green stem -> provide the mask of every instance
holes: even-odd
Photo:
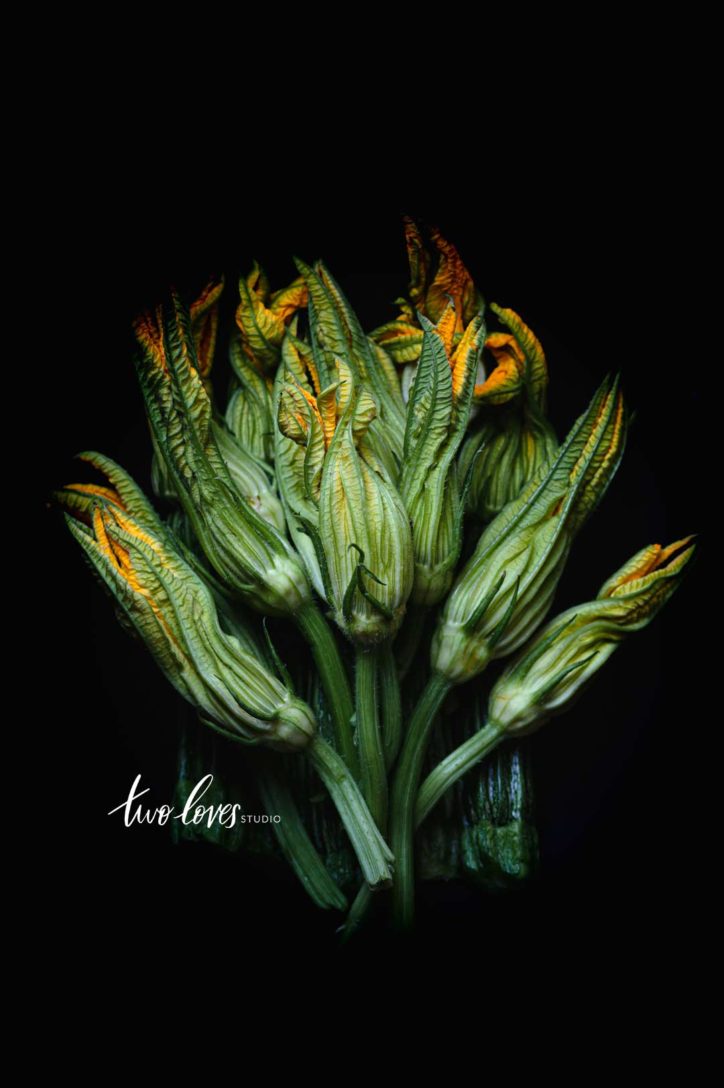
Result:
[[[386,643],[379,649],[378,668],[378,679],[380,690],[380,699],[382,711],[382,732],[385,763],[387,771],[393,766],[398,754],[402,737],[402,712],[399,679],[395,658],[390,644]]]
[[[377,695],[378,649],[364,650],[358,648],[356,652],[355,703],[356,725],[361,774],[361,788],[370,811],[379,828],[384,829],[387,816],[388,794],[385,761],[380,730]]]
[[[281,817],[279,822],[273,821],[272,827],[282,852],[307,892],[316,905],[324,909],[346,910],[347,899],[331,878],[319,854],[304,828],[297,806],[287,784],[267,765],[262,766],[260,761],[257,782],[262,801],[268,815]]]
[[[377,682],[381,712],[381,728],[384,757],[384,764],[381,771],[385,794],[385,808],[387,801],[387,786],[385,773],[394,763],[400,747],[402,730],[402,714],[399,683],[395,658],[390,643],[385,643],[377,648]],[[374,898],[368,885],[363,883],[355,897],[342,930],[342,941],[348,941],[362,925]],[[358,729],[360,720],[361,676],[358,670],[357,677],[357,711]],[[385,832],[386,812],[384,819],[373,810],[380,827]],[[364,750],[360,736],[360,749],[363,759],[363,769],[365,761]]]
[[[397,662],[397,670],[400,684],[404,680],[416,656],[424,631],[427,609],[426,605],[409,605],[402,628],[395,642],[395,654]]]
[[[307,750],[312,764],[329,792],[354,849],[366,881],[372,888],[389,885],[391,878],[391,865],[393,855],[374,821],[353,777],[342,759],[333,748],[317,736]]]
[[[432,726],[452,683],[439,673],[432,673],[412,716],[407,734],[404,741],[393,785],[392,802],[391,840],[396,862],[396,871],[393,892],[393,911],[395,923],[402,928],[410,927],[414,918],[414,811],[425,752]]]
[[[346,943],[360,929],[371,906],[374,894],[367,883],[363,883],[360,887],[341,929],[341,942]]]
[[[334,635],[317,606],[311,600],[295,613],[294,618],[300,631],[310,646],[333,721],[336,748],[356,778],[359,772],[358,755],[355,747],[351,724],[353,705],[349,682]]]
[[[475,765],[496,748],[505,737],[505,733],[489,724],[469,738],[442,760],[426,778],[420,788],[415,809],[415,827],[419,827],[449,788]]]

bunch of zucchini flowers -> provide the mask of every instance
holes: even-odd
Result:
[[[325,264],[296,262],[298,277],[274,292],[258,265],[240,282],[235,327],[228,339],[231,390],[224,406],[215,398],[209,378],[217,345],[223,282],[212,282],[189,307],[176,293],[135,321],[136,365],[153,445],[152,483],[163,517],[119,464],[95,452],[79,455],[104,481],[71,484],[56,493],[71,532],[112,595],[123,623],[143,641],[175,689],[195,710],[179,737],[178,800],[201,775],[214,773],[213,798],[277,816],[268,825],[177,827],[176,837],[208,838],[231,849],[274,853],[286,859],[318,906],[347,913],[341,929],[351,935],[374,907],[403,928],[413,924],[416,881],[464,877],[487,889],[514,886],[535,870],[537,845],[524,737],[570,706],[628,634],[645,626],[674,592],[693,553],[692,538],[641,549],[585,603],[546,619],[576,537],[602,498],[624,454],[628,416],[617,377],[604,380],[560,444],[546,416],[547,367],[542,345],[517,312],[484,302],[454,247],[439,235],[405,221],[411,281],[397,318],[367,334]],[[497,660],[493,685],[477,679]]]

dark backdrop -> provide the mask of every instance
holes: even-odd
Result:
[[[278,287],[294,276],[291,255],[325,258],[369,329],[395,314],[391,302],[408,283],[401,220],[403,212],[434,222],[457,247],[486,297],[517,309],[542,339],[550,364],[550,413],[561,437],[607,371],[623,369],[625,393],[637,414],[623,464],[599,511],[576,543],[555,608],[589,598],[608,575],[641,546],[702,530],[707,334],[699,332],[701,232],[707,215],[669,167],[663,145],[652,158],[647,147],[618,163],[607,148],[576,142],[532,163],[520,158],[466,173],[466,185],[421,186],[413,168],[408,184],[385,185],[384,170],[359,177],[348,171],[323,171],[315,197],[295,172],[268,175],[258,166],[221,183],[198,170],[176,184],[153,160],[119,175],[108,148],[53,213],[58,226],[53,267],[43,260],[54,335],[43,343],[44,454],[42,493],[80,474],[70,459],[79,449],[100,449],[148,482],[149,448],[130,356],[129,320],[140,305],[153,301],[171,281],[191,289],[213,271],[244,272],[256,256]],[[486,900],[451,886],[425,891],[414,950],[488,958],[502,947],[606,956],[615,946],[658,955],[661,932],[669,933],[666,957],[682,954],[706,884],[707,858],[700,842],[703,781],[701,691],[702,602],[709,597],[700,562],[662,615],[621,649],[573,712],[544,729],[533,741],[543,873],[525,892]],[[48,673],[41,686],[53,745],[54,798],[62,798],[63,823],[52,851],[58,905],[76,942],[87,943],[87,927],[103,918],[110,944],[128,939],[194,956],[176,940],[181,930],[202,934],[209,918],[254,938],[251,956],[268,947],[323,949],[336,956],[331,924],[295,886],[203,846],[173,849],[163,829],[125,829],[105,813],[122,800],[139,769],[159,802],[167,800],[167,748],[174,738],[176,698],[148,658],[117,628],[111,609],[56,515],[46,512],[40,533],[54,560],[46,594]],[[139,731],[156,736],[143,758],[134,747]]]

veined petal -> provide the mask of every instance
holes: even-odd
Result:
[[[93,506],[98,500],[109,502],[128,513],[151,533],[161,537],[165,535],[164,526],[151,504],[133,479],[113,460],[95,451],[86,451],[77,455],[77,459],[101,472],[111,486],[82,483],[70,484],[60,491],[55,492],[55,497],[61,506],[76,516],[81,516],[86,523],[90,525]]]
[[[255,262],[252,272],[238,283],[240,300],[236,313],[236,320],[242,339],[250,357],[261,374],[275,367],[279,359],[279,354],[286,327],[283,318],[265,306],[265,292],[260,289],[260,281],[261,271]]]
[[[411,278],[408,293],[413,306],[420,307],[424,302],[425,293],[430,276],[431,259],[427,251],[417,224],[410,218],[406,216],[404,220],[405,239]]]
[[[665,547],[658,544],[651,545],[638,553],[608,580],[599,590],[598,599],[624,600],[630,598],[656,596],[659,589],[669,582],[676,581],[694,554],[694,536],[690,535]]]
[[[438,228],[431,228],[430,235],[438,254],[438,268],[426,294],[426,308],[428,315],[434,319],[436,311],[441,312],[444,299],[451,298],[455,307],[457,318],[457,331],[462,333],[466,323],[470,321],[479,308],[476,288],[468,271],[461,259],[456,248],[442,236]]]
[[[403,318],[398,319],[377,328],[371,334],[371,338],[384,349],[399,367],[418,360],[423,342],[423,332],[417,325],[413,325]]]
[[[199,364],[199,369],[202,379],[208,379],[211,371],[217,339],[219,314],[218,302],[224,287],[224,280],[222,276],[219,280],[213,280],[208,283],[198,298],[190,306],[191,328]]]
[[[508,334],[494,333],[488,336],[485,342],[485,348],[493,354],[497,364],[484,383],[475,386],[474,397],[476,403],[484,403],[499,405],[507,402],[519,395],[524,390],[525,380],[525,361],[521,350],[514,337]]]
[[[453,353],[453,344],[455,335],[458,331],[458,319],[453,302],[448,300],[448,304],[435,324],[435,329],[442,341],[448,356],[451,357]]]
[[[467,426],[470,408],[470,398],[472,394],[480,356],[485,337],[485,327],[482,316],[478,314],[468,324],[451,357],[453,395],[456,406],[462,407],[465,414],[465,426]]]
[[[229,358],[238,386],[230,397],[225,416],[227,425],[242,446],[254,457],[271,463],[273,446],[272,435],[272,398],[269,382],[253,364],[238,335],[232,337],[229,349]]]
[[[503,324],[509,328],[523,353],[527,366],[526,380],[529,384],[531,395],[541,410],[545,408],[545,399],[548,382],[548,374],[547,365],[542,345],[532,331],[512,309],[502,308],[493,303],[491,307]]]
[[[298,310],[306,307],[308,300],[308,289],[303,277],[297,277],[290,285],[273,293],[270,300],[269,309],[273,313],[286,324]]]

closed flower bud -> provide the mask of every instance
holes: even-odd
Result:
[[[507,505],[482,535],[475,552],[459,576],[447,600],[433,640],[432,661],[434,669],[453,683],[461,683],[480,673],[491,659],[505,656],[523,644],[545,616],[563,570],[573,537],[601,498],[621,459],[625,440],[626,424],[623,400],[616,381],[605,380],[585,413],[578,419],[550,467],[544,466],[517,499]]]
[[[462,512],[456,456],[468,423],[471,399],[484,333],[482,317],[478,316],[469,324],[457,347],[452,349],[456,315],[450,303],[435,327],[421,314],[425,338],[408,405],[402,468],[399,490],[411,520],[415,567],[415,577],[412,598],[418,604],[432,605],[440,601],[451,585],[462,542]]]
[[[344,416],[351,429],[354,457],[361,456],[365,472],[373,471],[389,491],[399,475],[405,414],[396,372],[384,352],[368,339],[336,282],[320,261],[313,268],[297,260],[309,292],[309,343],[298,338],[290,327],[282,344],[282,361],[276,377],[274,395],[274,453],[278,483],[292,540],[303,558],[311,581],[321,597],[331,603],[333,598],[327,557],[320,520],[323,469],[327,462],[335,433]],[[350,569],[356,572],[358,563],[353,561]]]
[[[235,385],[229,398],[225,414],[226,424],[241,446],[257,459],[270,464],[273,460],[272,390],[270,377],[259,372],[244,350],[239,335],[232,335],[229,351],[229,359],[235,378]]]
[[[211,592],[172,546],[171,539],[141,492],[116,464],[95,454],[83,458],[106,472],[114,486],[71,485],[56,496],[66,510],[67,524],[86,556],[115,599],[128,625],[140,636],[171,683],[214,727],[239,740],[291,751],[308,746],[315,733],[315,720],[309,708],[294,696],[234,635],[222,631]]]
[[[396,489],[386,474],[384,467],[365,444],[365,437],[376,410],[375,402],[365,388],[356,388],[350,371],[339,362],[340,383],[322,392],[316,401],[323,444],[326,440],[325,418],[337,417],[322,464],[318,506],[318,530],[324,557],[326,596],[338,625],[358,646],[372,646],[393,637],[401,624],[412,585],[413,561],[409,519]]]
[[[680,583],[684,571],[694,552],[691,536],[664,548],[654,545],[638,553],[602,587],[596,600],[571,609],[558,616],[540,631],[518,659],[507,668],[495,685],[489,698],[488,721],[492,728],[519,734],[532,732],[553,716],[564,711],[588,684],[625,637],[647,625],[668,600]]]
[[[486,380],[475,387],[473,398],[477,415],[477,427],[466,440],[460,459],[461,475],[468,480],[467,507],[482,523],[492,520],[506,504],[515,498],[543,464],[551,460],[557,449],[557,442],[553,431],[545,416],[545,403],[548,378],[546,361],[540,342],[514,311],[502,309],[494,304],[490,307],[510,331],[491,333],[484,346],[497,363]]]
[[[224,280],[222,276],[218,281],[211,280],[190,307],[190,326],[199,365],[199,374],[208,387],[218,335],[219,309],[219,300],[224,288]]]
[[[155,442],[180,502],[210,564],[227,586],[259,610],[271,614],[294,614],[309,599],[310,590],[301,561],[282,535],[258,513],[258,497],[251,493],[251,502],[238,490],[218,443],[219,425],[215,423],[209,398],[202,382],[187,313],[176,296],[171,308],[137,320],[136,333],[141,349],[136,366]]]
[[[340,362],[349,369],[358,392],[363,386],[375,401],[376,413],[367,437],[368,446],[377,448],[378,456],[387,457],[386,450],[400,463],[405,423],[405,410],[397,374],[387,355],[364,333],[358,319],[335,280],[322,262],[316,262],[313,268],[297,259],[296,264],[303,276],[309,292],[308,309],[310,344],[318,374],[321,388],[327,388],[337,380],[337,370]]]
[[[307,304],[307,289],[303,280],[299,277],[289,286],[271,294],[268,280],[262,269],[255,263],[251,273],[239,282],[240,301],[236,313],[236,322],[239,330],[243,352],[260,375],[273,374],[280,358],[281,346],[288,325],[296,312]]]
[[[246,450],[228,429],[222,423],[213,423],[213,433],[222,457],[238,492],[263,520],[269,523],[281,533],[285,532],[285,520],[282,506],[275,489],[273,473],[265,462],[256,458]]]
[[[455,247],[444,238],[435,227],[429,230],[432,252],[428,251],[419,228],[411,219],[405,218],[405,237],[411,276],[407,299],[398,300],[401,310],[399,317],[375,330],[371,336],[400,367],[418,361],[422,350],[424,331],[417,315],[421,314],[435,325],[440,321],[448,306],[452,304],[455,315],[453,334],[455,345],[460,340],[466,327],[484,308],[484,303]]]
[[[326,600],[327,590],[323,573],[325,562],[319,534],[318,502],[321,485],[321,468],[330,436],[330,421],[332,433],[337,422],[328,420],[328,398],[321,398],[321,410],[316,399],[321,393],[319,376],[310,347],[300,341],[289,330],[282,347],[282,362],[277,372],[274,390],[274,425],[273,434],[276,475],[290,533],[295,546],[302,557],[309,577],[319,595]],[[321,417],[322,409],[327,420],[325,433]]]
[[[228,402],[225,415],[227,426],[243,448],[255,458],[270,464],[273,459],[273,420],[272,397],[274,374],[281,356],[281,347],[288,329],[295,327],[297,310],[306,306],[307,290],[303,280],[297,279],[288,287],[271,294],[266,276],[256,264],[251,273],[239,283],[240,302],[236,313],[237,331],[230,341],[229,358],[236,381]]]
[[[526,485],[542,467],[554,458],[558,444],[552,429],[546,420],[515,408],[499,408],[493,417],[487,418],[476,431],[467,438],[461,452],[459,464],[461,478],[468,481],[466,508],[482,523],[488,523],[510,502],[517,497]]]
[[[195,301],[191,304],[189,312],[190,329],[194,344],[198,363],[198,372],[210,398],[211,393],[210,375],[213,362],[218,332],[219,308],[218,304],[224,285],[223,277],[218,281],[210,281]],[[171,475],[167,469],[162,455],[152,434],[153,452],[151,474],[151,481],[154,494],[159,498],[169,501],[175,501],[177,497]]]

